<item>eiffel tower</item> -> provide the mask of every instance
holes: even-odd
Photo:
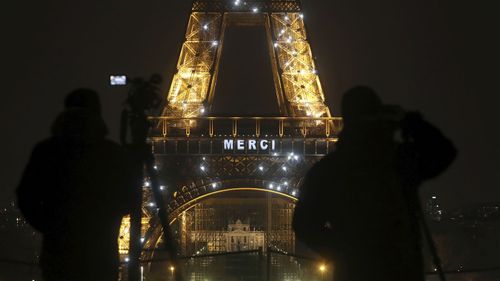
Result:
[[[265,1],[245,1],[241,0],[225,1],[219,0],[205,1],[194,1],[185,37],[177,67],[177,72],[173,79],[168,96],[168,105],[164,112],[163,116],[188,117],[197,117],[205,113],[209,113],[215,96],[215,92],[221,57],[223,53],[225,29],[228,25],[260,25],[265,27],[272,67],[276,95],[281,115],[293,117],[330,117],[330,111],[324,103],[324,95],[316,69],[310,45],[308,41],[300,1],[281,0]]]
[[[174,77],[167,95],[167,104],[161,116],[149,118],[156,124],[149,137],[168,210],[170,222],[179,246],[179,255],[192,257],[202,254],[230,252],[234,250],[273,249],[289,253],[295,253],[296,244],[291,222],[294,207],[300,192],[299,187],[305,173],[320,158],[333,150],[342,126],[342,118],[330,116],[308,39],[300,0],[194,0],[192,9]],[[231,25],[264,25],[273,74],[274,87],[281,117],[254,116],[250,117],[220,117],[211,115],[220,63],[223,52],[225,29]],[[148,179],[145,179],[143,213],[143,260],[154,260],[161,240],[162,230],[150,192]],[[129,223],[126,218],[121,227],[120,254],[127,255]],[[253,244],[243,239],[236,247],[232,240],[237,237],[230,233],[237,220],[240,230],[244,228]]]

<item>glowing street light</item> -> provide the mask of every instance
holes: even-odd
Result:
[[[169,269],[171,273],[171,277],[173,281],[175,268],[174,266],[170,266]]]
[[[324,273],[326,270],[326,265],[324,264],[320,264],[318,268],[321,273]]]
[[[252,10],[253,13],[255,13],[259,12],[259,9],[256,7],[255,6]]]
[[[325,264],[320,264],[318,268],[320,272],[321,276],[321,280],[324,280],[325,279],[324,275],[325,277],[325,273],[327,270],[327,268]]]

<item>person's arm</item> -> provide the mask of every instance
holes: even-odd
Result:
[[[403,146],[403,153],[412,157],[405,157],[414,162],[410,166],[414,167],[415,171],[420,181],[438,176],[441,173],[451,164],[456,157],[457,151],[452,142],[441,133],[439,129],[423,119],[419,113],[408,113],[403,123],[402,128],[403,136],[407,141]]]

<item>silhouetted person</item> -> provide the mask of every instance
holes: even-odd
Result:
[[[306,176],[295,211],[293,225],[298,239],[334,263],[334,281],[424,281],[419,220],[417,216],[419,208],[418,187],[423,181],[435,177],[447,168],[455,158],[456,150],[450,141],[441,134],[439,130],[424,120],[419,113],[405,112],[400,107],[384,105],[372,89],[365,87],[356,87],[345,94],[342,103],[342,112],[344,119],[344,128],[340,135],[336,150],[314,165]]]
[[[40,262],[44,280],[48,281],[57,280],[71,281],[76,280],[117,280],[119,262],[117,242],[121,218],[128,213],[132,201],[134,179],[130,170],[130,158],[118,144],[105,139],[107,129],[100,115],[100,103],[97,93],[91,90],[79,89],[70,93],[65,100],[65,109],[56,119],[52,126],[52,137],[37,144],[34,149],[17,190],[19,207],[27,220],[32,226],[43,234],[43,246]]]

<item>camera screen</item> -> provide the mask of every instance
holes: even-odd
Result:
[[[127,77],[124,75],[111,75],[110,78],[110,85],[115,86],[120,86],[127,85]]]

